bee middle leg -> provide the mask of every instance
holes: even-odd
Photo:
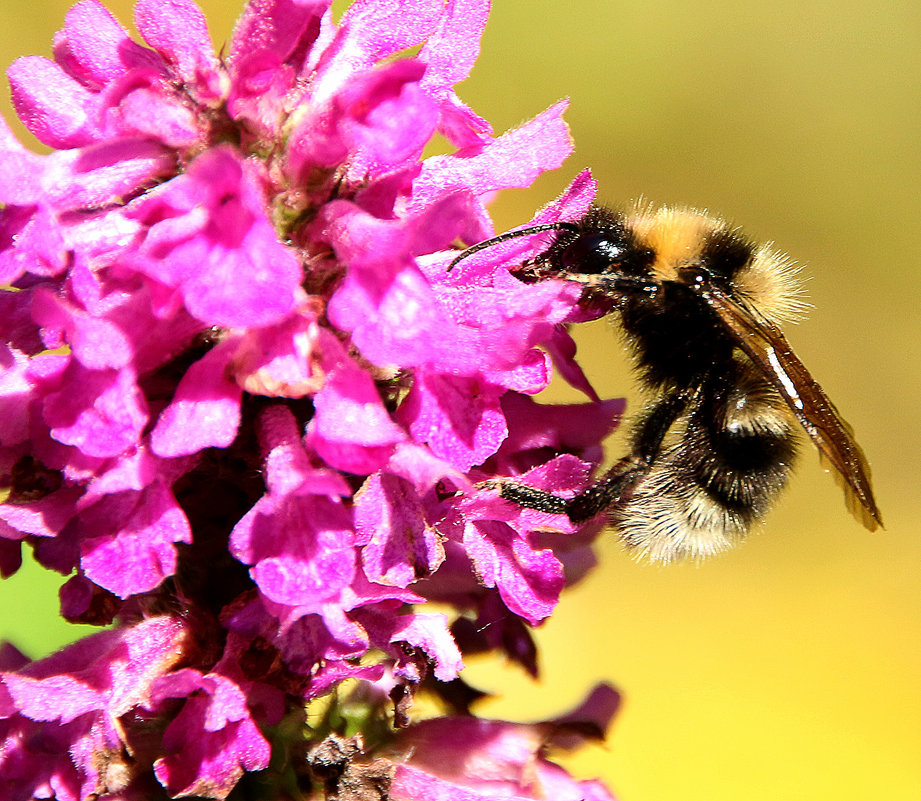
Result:
[[[693,394],[691,391],[675,391],[664,398],[649,410],[636,429],[630,454],[618,462],[599,480],[575,496],[568,498],[561,497],[536,488],[510,482],[502,482],[497,485],[502,497],[524,507],[551,514],[566,514],[574,524],[585,522],[605,510],[614,508],[628,498],[632,489],[647,472],[661,451],[662,443],[669,429],[686,408]]]

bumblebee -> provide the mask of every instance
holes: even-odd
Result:
[[[574,497],[564,498],[508,481],[498,485],[502,496],[529,508],[568,515],[573,522],[584,522],[605,511],[622,540],[639,555],[657,562],[706,557],[734,545],[763,516],[786,483],[796,454],[797,428],[803,428],[843,486],[849,507],[871,531],[882,524],[872,491],[868,463],[845,421],[790,347],[780,327],[805,311],[796,269],[786,257],[767,245],[756,245],[724,221],[693,209],[638,205],[623,213],[596,206],[579,220],[519,229],[474,246],[457,256],[449,268],[472,253],[512,237],[553,230],[555,238],[543,253],[521,267],[522,280],[566,279],[584,286],[583,299],[618,317],[641,379],[654,397],[632,428],[629,452],[598,481]]]

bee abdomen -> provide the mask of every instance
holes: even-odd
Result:
[[[667,562],[689,557],[700,558],[725,550],[743,538],[755,521],[763,516],[787,480],[795,454],[794,420],[770,387],[762,382],[748,377],[728,392],[705,386],[700,401],[679,420],[673,433],[624,501],[612,510],[613,521],[625,543],[652,561]]]

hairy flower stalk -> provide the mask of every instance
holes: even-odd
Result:
[[[528,186],[542,171],[557,167],[572,149],[560,104],[499,137],[453,91],[471,70],[488,9],[486,0],[356,0],[337,25],[325,0],[251,0],[222,56],[215,55],[201,12],[190,0],[139,0],[134,14],[141,45],[95,0],[72,7],[54,41],[54,58],[22,57],[8,69],[15,110],[51,154],[37,156],[0,129],[0,477],[0,571],[15,573],[26,541],[39,564],[68,577],[60,591],[61,615],[71,621],[111,626],[45,659],[31,663],[9,644],[0,651],[0,783],[9,799],[71,800],[327,796],[400,799],[611,798],[597,782],[578,782],[545,758],[545,748],[579,739],[565,721],[523,725],[469,717],[471,690],[458,678],[464,652],[501,651],[535,675],[536,655],[529,629],[551,615],[562,589],[589,569],[596,530],[508,503],[482,482],[512,476],[559,494],[584,487],[621,405],[598,402],[575,363],[563,323],[580,318],[578,288],[558,280],[524,284],[508,271],[537,246],[535,237],[511,240],[447,272],[455,241],[476,242],[494,234],[484,203],[499,189]],[[533,223],[575,218],[591,204],[594,183],[584,174]],[[594,402],[550,407],[533,399],[549,382],[552,362]],[[599,688],[576,717],[603,730],[617,702],[613,691]],[[421,688],[443,699],[452,716],[413,723],[410,701]],[[436,133],[450,143],[450,154],[421,157]],[[326,711],[308,717],[304,709],[318,698]]]

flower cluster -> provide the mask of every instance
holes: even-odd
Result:
[[[69,577],[60,592],[62,616],[71,621],[113,626],[32,664],[10,646],[0,652],[0,782],[15,799],[225,798],[249,771],[288,787],[368,781],[393,798],[609,797],[600,786],[579,786],[542,757],[549,729],[458,718],[410,727],[389,758],[368,759],[373,744],[305,725],[304,705],[355,678],[370,709],[395,703],[398,724],[420,684],[450,698],[465,653],[496,648],[536,673],[529,628],[550,616],[562,588],[590,567],[593,529],[510,504],[487,487],[489,479],[511,477],[562,494],[583,488],[622,407],[597,401],[576,364],[564,323],[578,317],[579,287],[559,281],[523,284],[507,269],[540,246],[534,237],[512,240],[448,273],[453,242],[476,242],[493,234],[485,204],[497,189],[526,186],[571,152],[562,103],[498,137],[454,92],[472,68],[488,9],[487,0],[357,0],[336,24],[326,1],[250,0],[222,57],[215,55],[202,14],[190,0],[138,0],[134,21],[146,45],[137,44],[97,0],[80,0],[54,40],[54,58],[22,57],[8,69],[15,111],[51,154],[37,156],[0,129],[0,482],[0,572],[15,573],[26,541],[40,564]],[[463,770],[439,776],[437,752],[460,737],[472,762],[487,760],[508,782],[497,789],[464,787]],[[574,218],[590,206],[595,186],[586,173],[532,222]],[[571,406],[542,405],[532,397],[548,384],[552,362],[593,401]],[[422,157],[436,133],[451,152]],[[452,616],[426,609],[429,602],[450,603]]]

